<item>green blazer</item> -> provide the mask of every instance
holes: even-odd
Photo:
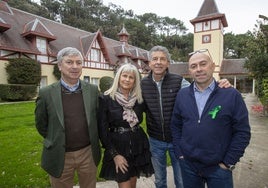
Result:
[[[59,81],[44,88],[40,89],[36,102],[35,115],[35,119],[36,127],[40,135],[44,138],[42,155],[41,164],[42,168],[53,177],[60,177],[62,173],[64,166],[65,144],[65,132],[63,111],[61,89],[61,85]],[[81,86],[84,104],[85,111],[88,125],[89,134],[93,157],[96,166],[98,165],[101,157],[101,153],[98,134],[97,121],[98,97],[98,90],[97,86],[81,81]]]

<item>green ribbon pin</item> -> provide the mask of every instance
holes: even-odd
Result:
[[[217,113],[221,110],[221,106],[216,106],[215,108],[208,112],[210,113],[207,114],[211,115],[211,118],[214,119],[216,118]]]

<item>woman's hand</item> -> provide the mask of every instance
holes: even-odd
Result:
[[[118,173],[119,170],[117,169],[119,169],[124,173],[128,171],[127,169],[128,165],[128,163],[126,159],[121,155],[116,155],[113,159],[115,164],[116,169],[116,173]]]

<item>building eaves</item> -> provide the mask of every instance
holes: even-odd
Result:
[[[240,58],[242,59],[225,59],[222,61],[220,70],[219,75],[223,76],[224,75],[248,75],[249,73],[249,71],[244,67],[246,60],[245,58]]]
[[[11,28],[11,25],[6,23],[1,17],[0,20],[0,32],[2,32],[2,33],[6,31]]]

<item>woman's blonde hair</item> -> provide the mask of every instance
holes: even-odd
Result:
[[[123,64],[118,70],[116,74],[112,85],[111,88],[104,92],[105,95],[110,95],[110,96],[114,101],[115,99],[115,93],[118,91],[119,87],[119,81],[121,74],[125,72],[129,72],[134,73],[135,77],[135,79],[134,86],[130,94],[131,95],[133,95],[135,92],[137,99],[138,103],[142,103],[143,101],[141,90],[140,81],[140,75],[138,69],[133,65],[129,63],[125,64]]]

